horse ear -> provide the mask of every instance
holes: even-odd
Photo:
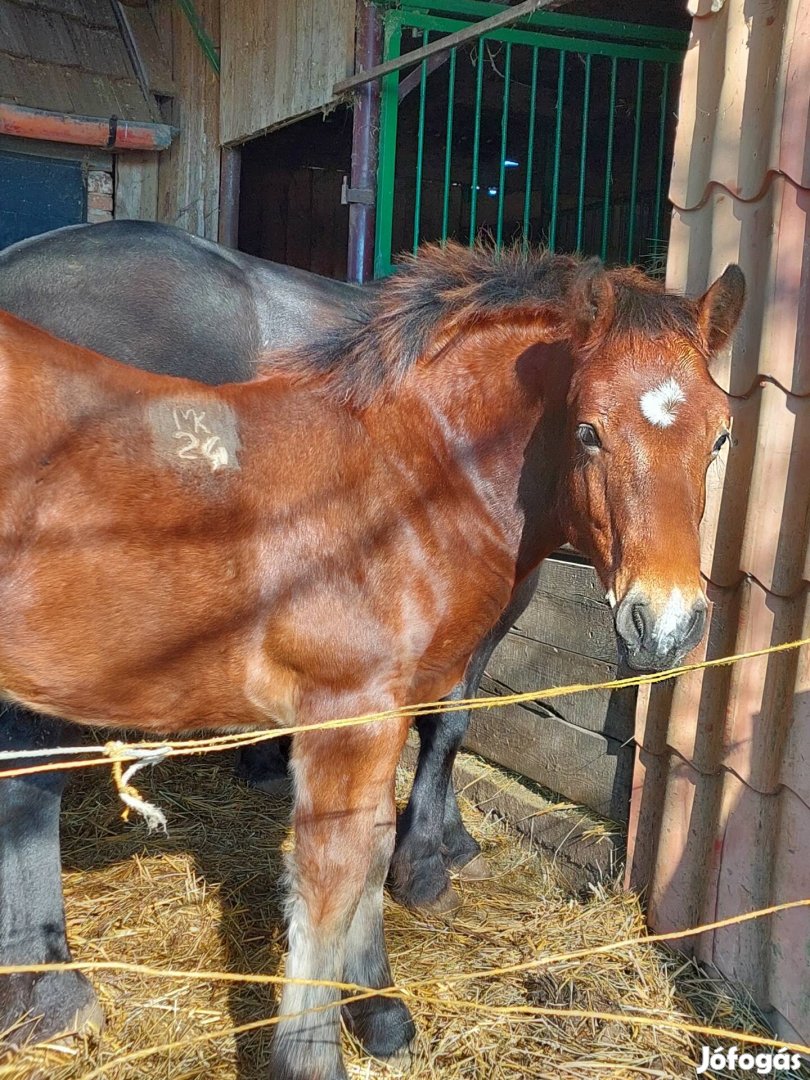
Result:
[[[600,259],[590,258],[581,264],[574,279],[571,296],[571,308],[572,335],[579,344],[604,334],[613,321],[615,309],[615,295],[611,281]]]
[[[719,351],[728,341],[738,322],[745,299],[745,277],[739,266],[732,263],[698,300],[698,323],[712,354]]]

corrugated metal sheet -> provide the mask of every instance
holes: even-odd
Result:
[[[743,322],[731,352],[720,360],[714,376],[734,398],[734,435],[738,444],[727,461],[712,469],[703,535],[703,570],[711,603],[710,629],[701,651],[709,657],[755,649],[810,634],[810,548],[810,4],[803,0],[698,0],[683,76],[670,196],[674,206],[667,284],[697,294],[733,260],[742,264],[750,288]],[[648,890],[650,923],[657,930],[681,928],[779,902],[810,897],[810,657],[805,650],[693,675],[647,694],[639,711],[631,827],[629,879]],[[698,937],[691,943],[698,957],[748,986],[782,1032],[810,1041],[810,911],[801,910]]]
[[[0,97],[24,106],[87,116],[116,116],[127,120],[157,121],[161,119],[152,95],[144,93],[136,76],[111,3],[104,0],[0,0]]]

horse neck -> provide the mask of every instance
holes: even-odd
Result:
[[[566,397],[574,359],[568,344],[541,341],[542,327],[524,327],[481,330],[449,343],[436,358],[417,365],[393,400],[382,405],[381,416],[386,424],[396,423],[392,413],[397,412],[407,427],[409,448],[422,439],[433,453],[440,444],[452,458],[474,461],[487,500],[494,515],[506,523],[514,541],[518,577],[524,576],[565,540],[557,513],[564,441]]]

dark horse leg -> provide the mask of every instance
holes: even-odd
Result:
[[[236,776],[252,786],[272,795],[291,794],[292,784],[288,769],[291,741],[290,736],[268,740],[246,747],[239,751],[234,769]]]
[[[61,880],[59,821],[60,804],[67,773],[47,772],[23,777],[0,779],[0,964],[9,965],[67,962],[72,959],[67,942]],[[100,1028],[104,1018],[91,985],[82,973],[74,972],[22,973],[0,976],[0,1042],[15,1046],[31,1039],[41,1042],[57,1034],[73,1033],[91,1027]],[[10,706],[0,715],[0,748],[5,752],[57,748],[66,743],[69,729],[57,721],[42,718]],[[43,763],[43,758],[0,762],[0,770]]]
[[[480,847],[463,825],[452,781],[452,771],[457,753],[469,724],[469,709],[418,718],[416,724],[420,739],[420,750],[416,774],[409,802],[398,823],[396,847],[391,865],[390,888],[394,897],[408,907],[442,911],[457,906],[458,900],[450,882],[448,867],[458,869],[462,877],[481,878],[486,876],[486,865],[480,854]],[[509,605],[494,628],[481,643],[469,663],[464,679],[447,698],[457,700],[475,697],[486,666],[495,648],[528,605],[536,589],[538,574],[534,573],[515,590]]]

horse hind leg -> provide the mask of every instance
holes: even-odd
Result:
[[[72,957],[67,943],[61,877],[59,817],[66,772],[52,772],[0,779],[0,965],[20,965],[70,962]],[[0,976],[0,1043],[9,1046],[46,1041],[54,1036],[101,1030],[104,1017],[90,982],[77,970],[41,973],[24,972]],[[70,729],[56,721],[47,720],[12,706],[6,708],[0,721],[0,749],[19,751],[53,748],[55,758]],[[0,769],[43,763],[43,758],[0,762]]]
[[[295,849],[292,861],[289,907],[289,944],[286,968],[287,982],[282,993],[273,1056],[273,1080],[347,1080],[340,1050],[340,989],[326,984],[346,981],[346,954],[352,954],[350,969],[355,974],[362,968],[386,983],[390,978],[386,960],[372,958],[375,951],[383,950],[381,917],[376,921],[380,879],[385,873],[386,847],[390,850],[390,824],[377,831],[378,814],[390,794],[397,761],[408,725],[392,720],[385,724],[300,735],[295,738],[291,763],[295,785]],[[376,1042],[378,1010],[372,1022],[360,1010],[354,1014],[360,1029]],[[346,714],[370,711],[367,701],[345,708]],[[401,1009],[397,1013],[405,1042],[411,1035]],[[364,948],[360,940],[373,942]]]
[[[392,896],[407,907],[432,912],[451,911],[461,902],[451,885],[449,869],[455,870],[461,879],[480,880],[490,876],[490,871],[477,843],[463,824],[452,782],[453,765],[469,724],[469,709],[421,717],[416,723],[420,739],[420,749],[416,775],[409,802],[398,823],[396,847],[391,865],[390,885]],[[494,650],[531,601],[539,577],[536,570],[515,590],[508,606],[494,628],[483,640],[470,660],[463,681],[449,694],[449,701],[475,697],[486,666]]]
[[[291,739],[287,737],[267,740],[244,748],[239,751],[234,769],[235,775],[249,785],[273,796],[288,796],[293,789],[288,769]]]
[[[408,908],[432,912],[448,912],[459,906],[460,900],[452,885],[445,860],[444,827],[448,798],[455,806],[455,797],[452,786],[452,770],[457,750],[467,726],[468,712],[451,712],[423,717],[416,722],[420,740],[420,750],[415,779],[408,803],[398,822],[396,848],[391,862],[390,891],[395,899]],[[479,852],[478,844],[465,832],[474,848],[469,858],[474,858]],[[452,693],[460,697],[464,689],[460,686]]]

